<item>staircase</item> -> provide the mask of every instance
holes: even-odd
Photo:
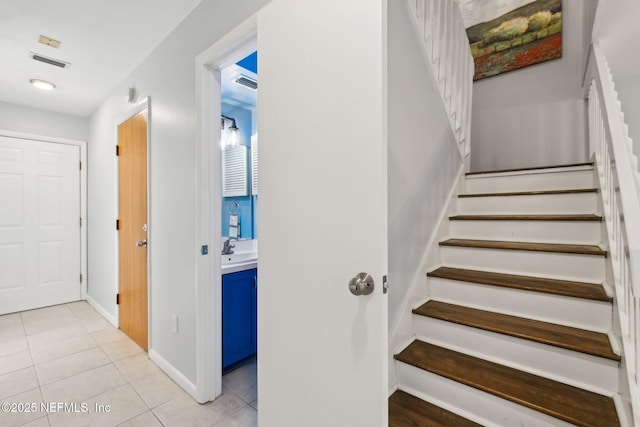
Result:
[[[618,342],[612,338],[612,293],[606,284],[607,250],[603,246],[601,211],[593,165],[588,164],[466,174],[465,193],[458,196],[456,214],[449,217],[449,236],[439,242],[440,266],[427,273],[429,299],[413,309],[413,341],[395,355],[398,390],[389,398],[389,422],[391,426],[585,426],[620,426],[616,408],[620,359]]]

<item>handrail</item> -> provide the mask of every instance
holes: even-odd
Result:
[[[640,384],[638,377],[640,366],[640,173],[638,169],[638,158],[633,154],[632,144],[614,85],[612,76],[601,48],[597,43],[592,45],[585,80],[588,87],[590,149],[596,163],[602,196],[612,265],[615,295],[620,322],[623,352],[623,362],[626,368],[633,414],[635,421],[640,423]]]
[[[475,70],[468,39],[460,10],[456,2],[449,0],[406,0],[410,15],[419,39],[422,45],[424,57],[431,68],[447,113],[452,131],[455,136],[463,160],[470,155],[470,138],[473,77]]]

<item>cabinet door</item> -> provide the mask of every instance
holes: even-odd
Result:
[[[256,303],[257,269],[252,269],[244,271],[223,275],[223,311],[222,315],[223,319],[223,369],[239,361],[256,353],[256,330],[257,322]]]

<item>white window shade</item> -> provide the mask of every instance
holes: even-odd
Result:
[[[251,192],[253,196],[258,194],[258,157],[259,153],[258,144],[258,138],[257,134],[252,136],[251,141],[251,160],[252,182],[252,188]]]
[[[238,146],[228,147],[223,151],[223,165],[222,169],[223,177],[223,197],[229,197],[248,196],[247,157],[247,147],[243,145],[236,145]]]

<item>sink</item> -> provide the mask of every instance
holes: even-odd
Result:
[[[221,255],[221,263],[224,267],[224,265],[229,265],[243,263],[247,263],[252,262],[257,260],[257,252],[239,252],[241,253],[236,253],[225,255]]]

